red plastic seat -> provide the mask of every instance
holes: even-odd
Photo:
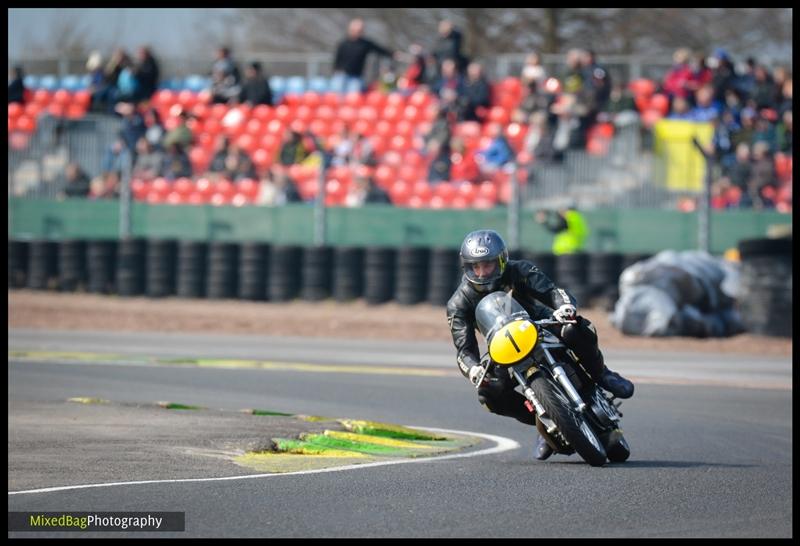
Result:
[[[433,100],[432,96],[428,93],[424,91],[418,90],[412,93],[408,100],[408,104],[416,107],[422,110],[426,109]]]
[[[342,106],[341,104],[340,108],[345,106],[356,109],[360,107],[364,104],[363,95],[359,92],[349,92],[344,95]]]
[[[399,121],[403,115],[403,110],[398,105],[389,104],[382,110],[382,119],[389,121],[393,123]]]
[[[304,93],[303,92],[301,104],[311,108],[315,108],[319,106],[322,101],[320,95],[317,93],[312,91],[308,91]]]
[[[17,118],[16,123],[16,130],[25,133],[31,133],[35,131],[36,127],[36,120],[27,115],[22,115]]]
[[[270,106],[261,104],[255,107],[252,112],[252,117],[260,122],[264,125],[272,119],[274,114],[273,110]]]
[[[264,124],[260,120],[255,118],[250,118],[247,122],[245,126],[245,132],[250,135],[256,138],[260,137],[264,130]]]
[[[388,190],[390,198],[393,204],[397,206],[406,206],[411,196],[411,187],[408,182],[401,180],[397,180],[390,185]]]
[[[165,89],[161,90],[158,90],[154,95],[152,99],[153,104],[158,107],[162,107],[167,108],[173,105],[176,101],[176,94],[172,90]]]
[[[209,152],[202,146],[198,145],[191,148],[189,154],[189,158],[192,166],[193,172],[198,173],[204,172],[209,166],[211,159]]]
[[[181,177],[176,180],[173,184],[173,192],[177,193],[178,195],[188,197],[195,189],[195,185],[190,178]]]
[[[197,97],[195,93],[189,90],[185,89],[179,92],[177,96],[177,103],[181,105],[184,109],[189,110],[197,104]]]
[[[254,200],[258,195],[260,191],[260,185],[259,181],[249,178],[244,178],[236,183],[238,193],[242,194],[247,197],[250,201]]]
[[[202,177],[197,180],[195,184],[195,188],[197,193],[203,197],[204,202],[208,202],[215,191],[213,183],[208,178]]]
[[[88,108],[91,102],[91,95],[88,91],[84,90],[78,90],[73,95],[73,102],[77,104],[81,105],[86,108]]]
[[[632,80],[628,85],[629,88],[634,95],[634,97],[642,96],[649,97],[655,92],[656,86],[655,82],[651,80],[640,78],[641,79]]]
[[[374,177],[376,184],[382,188],[386,189],[391,186],[395,179],[395,172],[392,168],[387,165],[380,165],[375,168]]]
[[[148,193],[149,193],[151,186],[151,182],[138,178],[134,178],[131,182],[131,190],[134,200],[141,201],[145,201]]]
[[[367,105],[376,109],[382,109],[386,105],[387,101],[387,96],[381,92],[375,91],[371,91],[365,96],[363,104]]]
[[[8,117],[15,119],[22,115],[24,111],[23,105],[19,103],[8,103]]]
[[[660,112],[662,116],[666,115],[669,111],[669,99],[666,95],[658,93],[660,94],[654,94],[650,99],[648,108],[656,110]]]

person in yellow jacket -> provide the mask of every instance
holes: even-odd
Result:
[[[555,255],[570,254],[580,252],[584,249],[590,232],[585,217],[571,205],[563,209],[556,211],[538,211],[536,215],[536,221],[555,234],[552,250]]]

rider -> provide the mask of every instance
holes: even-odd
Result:
[[[635,387],[631,382],[605,366],[603,356],[598,347],[596,330],[588,320],[576,314],[576,300],[567,291],[558,287],[531,262],[524,260],[509,260],[505,242],[496,231],[484,229],[468,233],[461,246],[460,261],[464,274],[461,282],[447,304],[447,316],[457,353],[457,360],[461,373],[474,383],[481,371],[479,348],[475,332],[476,326],[475,309],[482,297],[491,292],[513,290],[513,296],[526,310],[533,320],[553,318],[559,321],[576,320],[575,324],[570,323],[553,331],[577,356],[581,364],[595,382],[618,398],[631,398]],[[535,415],[525,408],[525,396],[514,390],[515,384],[502,374],[493,381],[484,381],[478,390],[479,402],[493,413],[513,417],[523,423],[536,426]],[[553,448],[539,435],[535,452],[538,460],[546,460],[553,452]]]

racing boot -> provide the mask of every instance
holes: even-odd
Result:
[[[541,435],[538,436],[537,444],[534,450],[535,458],[539,460],[545,460],[551,456],[553,452],[553,448],[547,443]]]
[[[612,371],[605,366],[597,382],[601,387],[610,392],[617,398],[626,399],[632,397],[634,390],[634,386],[632,382],[621,376],[617,373]]]

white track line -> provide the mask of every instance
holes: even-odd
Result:
[[[160,480],[151,480],[80,485],[55,487],[9,492],[8,495],[15,495],[52,492],[126,485],[173,483],[207,482],[248,479],[299,475],[314,474],[400,464],[421,463],[439,461],[449,459],[464,458],[495,454],[519,448],[520,444],[514,440],[499,436],[473,432],[424,427],[412,427],[424,430],[480,437],[496,443],[494,447],[474,452],[462,453],[425,458],[403,459],[349,465],[338,467],[282,473],[273,473],[211,478],[195,478]]]

